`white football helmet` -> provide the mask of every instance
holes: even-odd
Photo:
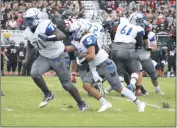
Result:
[[[144,14],[140,12],[135,12],[131,14],[129,18],[129,23],[140,26],[144,28],[145,28],[145,27],[147,24],[146,18]]]
[[[77,41],[81,39],[84,34],[84,33],[88,31],[87,27],[85,25],[81,24],[80,23],[76,21],[76,23],[75,21],[72,25],[71,23],[70,30],[69,30],[72,34],[73,39]]]
[[[24,22],[25,26],[30,28],[31,29],[37,28],[35,27],[40,23],[41,19],[45,16],[41,14],[43,13],[38,9],[36,8],[31,8],[27,10],[26,11],[24,14]]]

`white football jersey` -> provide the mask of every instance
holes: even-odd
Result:
[[[55,58],[59,56],[60,54],[64,52],[64,43],[63,45],[62,41],[45,41],[41,40],[38,36],[38,34],[43,34],[50,35],[55,31],[56,27],[51,21],[52,20],[45,20],[41,22],[37,27],[34,33],[30,32],[29,28],[28,28],[24,31],[24,35],[25,39],[29,40],[32,45],[39,50],[39,53],[43,56],[49,58]]]
[[[114,37],[114,42],[129,43],[134,43],[134,44],[136,43],[136,39],[134,39],[138,36],[143,36],[145,35],[145,31],[144,30],[141,26],[137,26],[129,23],[126,19],[122,20],[121,20],[116,32],[115,39]]]
[[[100,64],[105,61],[108,57],[108,55],[106,51],[100,48],[100,46],[98,45],[96,36],[92,33],[90,33],[85,35],[81,38],[80,42],[74,41],[71,42],[79,52],[79,53],[83,53],[87,52],[88,47],[91,46],[95,46],[95,54],[96,52],[95,58],[91,61],[89,62],[91,63],[95,66],[99,65]]]
[[[157,42],[156,38],[155,33],[151,31],[150,33],[149,31],[148,38],[148,43],[149,47],[152,45],[157,44]]]
[[[151,52],[146,50],[143,46],[143,49],[139,49],[137,50],[140,60],[145,60],[149,59],[149,58],[151,54]],[[150,48],[152,44],[153,45],[157,43],[156,37],[154,32],[149,32],[148,35],[148,45]]]
[[[101,47],[103,44],[103,37],[105,34],[103,26],[98,23],[94,22],[84,19],[80,18],[82,19],[75,20],[75,22],[76,22],[82,26],[83,24],[84,28],[85,28],[91,33],[95,34],[97,38],[98,43]]]

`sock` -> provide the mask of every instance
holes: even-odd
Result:
[[[44,94],[45,95],[46,95],[50,92],[43,78],[44,77],[39,77],[41,78],[33,78],[33,80],[36,84],[42,91]]]
[[[136,98],[135,102],[134,100],[133,102],[137,105],[138,105],[142,102]]]
[[[105,98],[101,97],[99,100],[99,102],[103,105],[108,103],[108,102]]]
[[[139,104],[140,102],[133,93],[133,92],[128,89],[124,87],[123,88],[121,94],[128,98],[130,100],[134,102],[136,103],[134,104]]]
[[[70,94],[75,100],[78,104],[82,103],[83,102],[77,89],[75,86],[71,86],[73,87],[69,90],[68,91]]]
[[[134,86],[135,85],[137,80],[135,78],[131,78],[130,83],[131,84]]]

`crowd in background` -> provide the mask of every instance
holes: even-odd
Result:
[[[153,32],[157,33],[161,32],[165,33],[169,33],[174,36],[175,35],[176,21],[176,5],[175,0],[146,0],[142,1],[138,0],[131,1],[133,0],[114,0],[110,1],[104,0],[99,0],[99,5],[101,10],[103,10],[102,12],[109,17],[114,18],[112,19],[117,20],[121,17],[129,17],[130,14],[135,11],[140,11],[144,12],[147,17],[147,20],[152,29]],[[50,19],[55,23],[61,19],[61,15],[65,10],[69,9],[73,11],[76,15],[78,17],[84,17],[84,6],[82,5],[80,0],[76,1],[68,0],[58,0],[60,1],[51,0],[39,1],[21,0],[15,1],[17,0],[13,0],[9,1],[1,2],[0,8],[1,6],[1,29],[14,30],[22,30],[24,29],[23,20],[23,14],[28,8],[35,7],[39,8],[43,11],[47,12],[49,16]]]
[[[146,0],[142,1],[134,0],[136,1],[126,0],[114,0],[110,1],[104,0],[100,0],[99,2],[100,8],[101,10],[105,10],[108,14],[114,11],[117,13],[118,17],[124,16],[128,17],[132,12],[138,10],[143,12],[146,14],[148,21],[150,25],[153,29],[153,31],[157,33],[162,31],[165,32],[169,33],[170,31],[176,27],[176,5],[175,0]],[[15,30],[23,29],[23,14],[27,9],[31,7],[35,7],[39,8],[44,11],[45,11],[49,14],[49,18],[54,20],[56,21],[60,19],[62,14],[64,10],[69,9],[71,9],[77,15],[82,15],[81,7],[82,8],[81,2],[69,0],[63,1],[65,0],[55,1],[31,1],[17,0],[19,1],[7,2],[1,2],[1,21],[2,29],[6,29]]]

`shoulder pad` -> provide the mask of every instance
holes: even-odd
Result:
[[[86,48],[87,48],[94,45],[94,47],[97,43],[97,39],[95,35],[93,34],[86,34],[86,35],[82,37],[81,42],[83,43]]]

